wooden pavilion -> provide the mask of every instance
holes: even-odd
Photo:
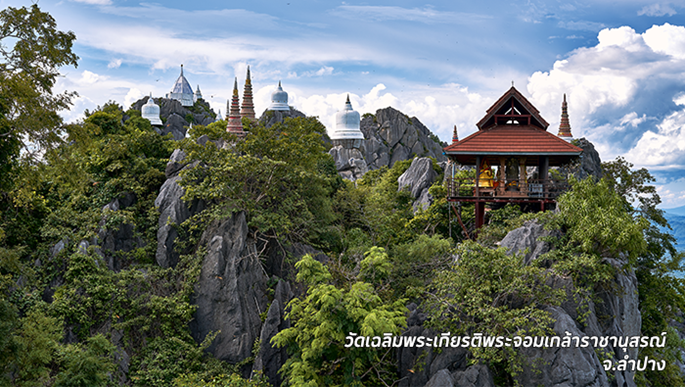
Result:
[[[448,201],[453,208],[453,203],[470,202],[475,203],[475,219],[477,229],[484,225],[485,203],[531,203],[540,205],[540,209],[544,210],[546,203],[554,203],[559,194],[569,188],[566,179],[552,179],[549,175],[549,167],[567,164],[581,155],[582,149],[555,135],[547,132],[548,123],[543,119],[538,110],[513,86],[488,109],[486,115],[477,123],[478,131],[459,142],[455,132],[452,144],[444,148],[444,152],[453,163],[477,167],[476,179],[455,179],[452,167],[452,177],[449,181]]]

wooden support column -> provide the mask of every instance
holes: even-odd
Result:
[[[482,160],[482,156],[476,156],[476,169],[475,190],[475,195],[476,197],[480,197],[479,185],[480,177],[480,169]]]
[[[519,158],[520,162],[519,181],[519,189],[521,193],[528,194],[527,178],[526,161],[526,157]]]
[[[485,202],[478,201],[476,202],[475,203],[475,215],[476,229],[478,229],[482,227],[484,223],[485,207]]]
[[[505,166],[506,158],[504,157],[499,157],[500,166],[499,169],[499,177],[500,183],[498,187],[499,193],[500,195],[504,195],[504,194],[506,187],[506,181]]]
[[[549,189],[548,184],[548,178],[549,160],[548,156],[543,156],[540,163],[539,172],[539,177],[543,186],[543,197],[547,198]]]

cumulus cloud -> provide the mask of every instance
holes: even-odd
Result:
[[[630,125],[634,127],[636,127],[647,120],[646,114],[643,114],[642,117],[638,117],[637,113],[635,112],[630,112],[624,116],[620,120],[621,125]]]
[[[85,70],[81,72],[73,72],[59,78],[55,86],[54,90],[69,90],[78,92],[79,97],[73,100],[73,105],[70,110],[59,112],[66,122],[73,122],[83,118],[84,109],[94,110],[97,106],[101,106],[111,100],[122,104],[125,110],[134,102],[151,92],[156,96],[163,96],[168,90],[161,89],[159,84],[135,82],[120,78],[103,75]]]
[[[397,95],[397,91],[391,90],[384,83],[378,83],[363,94],[345,91],[338,93],[319,94],[283,82],[283,88],[289,95],[289,104],[309,116],[317,116],[329,131],[334,128],[335,113],[343,109],[346,98],[349,95],[353,108],[361,114],[370,113],[374,114],[379,109],[390,107],[397,109],[410,116],[415,116],[432,131],[445,141],[450,140],[453,125],[458,125],[461,138],[473,133],[476,129],[474,124],[484,115],[487,108],[496,100],[496,96],[486,97],[470,91],[466,87],[456,84],[446,84],[422,88],[417,85],[410,98],[403,98]],[[256,113],[261,114],[270,104],[270,95],[277,88],[273,85],[258,88],[253,95]]]
[[[577,137],[585,136],[594,142],[605,160],[612,159],[618,155],[624,155],[637,166],[647,166],[654,170],[663,170],[685,167],[685,109],[678,105],[685,102],[685,28],[668,24],[656,25],[641,34],[629,27],[604,29],[598,33],[598,44],[593,47],[580,48],[573,51],[564,59],[556,61],[550,71],[534,73],[529,79],[527,87],[533,102],[549,120],[553,131],[558,127],[562,94],[567,93],[573,134]]]

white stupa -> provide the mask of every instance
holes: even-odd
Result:
[[[340,145],[344,148],[352,149],[351,148],[359,149],[361,147],[364,136],[360,129],[360,115],[357,111],[353,111],[348,94],[344,109],[336,113],[335,128],[333,131],[329,132],[329,136],[331,139],[334,146]]]
[[[281,86],[280,80],[276,91],[272,93],[271,98],[271,103],[268,110],[272,110],[289,111],[290,109],[288,102],[288,94],[283,90]]]
[[[163,123],[160,118],[160,107],[155,104],[151,93],[148,102],[141,107],[141,114],[142,118],[148,119],[153,126],[163,126]]]
[[[194,94],[192,89],[188,81],[184,76],[183,71],[183,65],[181,65],[181,72],[173,87],[171,92],[167,94],[167,98],[171,99],[175,99],[179,101],[182,106],[194,106]]]

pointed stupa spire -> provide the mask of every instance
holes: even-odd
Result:
[[[459,142],[457,127],[458,126],[454,125],[452,141],[452,144],[455,144]]]
[[[244,137],[245,135],[242,127],[241,118],[239,107],[239,96],[237,84],[237,76],[234,82],[233,94],[230,106],[230,111],[228,117],[227,131],[230,133],[235,134],[240,138]]]
[[[243,99],[241,110],[241,116],[249,118],[251,121],[255,121],[256,119],[253,102],[252,89],[250,73],[250,69],[248,65],[247,70],[247,75],[244,88]]]
[[[195,99],[194,93],[189,83],[185,77],[183,71],[183,66],[181,63],[181,72],[173,87],[171,92],[167,94],[167,98],[178,100],[182,106],[193,106]]]
[[[566,98],[566,93],[563,97],[562,107],[561,120],[559,128],[558,136],[564,140],[569,141],[573,140],[573,136],[572,136],[568,113],[568,108]]]

